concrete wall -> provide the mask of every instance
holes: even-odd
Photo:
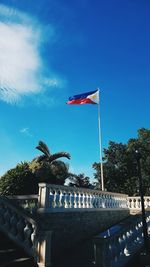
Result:
[[[94,209],[90,210],[86,209],[84,211],[80,209],[81,210],[74,211],[56,212],[57,211],[45,214],[39,213],[38,218],[43,229],[44,230],[52,230],[52,253],[53,257],[63,252],[67,251],[67,249],[81,242],[81,241],[85,241],[91,238],[95,235],[107,229],[125,218],[129,217],[129,209]]]

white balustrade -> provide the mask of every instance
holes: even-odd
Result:
[[[38,195],[15,195],[11,196],[8,196],[6,197],[10,199],[18,205],[27,210],[31,212],[32,213],[36,211],[37,210],[38,202]]]
[[[47,210],[75,209],[85,209],[112,208],[126,208],[127,210],[127,195],[123,194],[114,193],[95,190],[82,188],[78,188],[51,184],[50,184],[43,183],[39,184],[39,200],[38,205],[39,209]]]
[[[88,189],[82,188],[76,188],[72,187],[47,184],[39,184],[39,195],[13,196],[8,196],[8,198],[13,200],[20,206],[30,211],[31,213],[36,212],[37,208],[58,209],[71,209],[82,208],[86,209],[86,208],[90,209],[97,208],[127,208],[134,212],[141,210],[141,200],[139,196],[130,197],[126,195],[114,193]],[[146,209],[150,207],[150,196],[144,196],[144,205]]]
[[[52,232],[50,231],[43,231],[41,228],[33,218],[33,217],[30,213],[28,216],[26,211],[25,213],[24,210],[10,201],[10,200],[4,197],[0,197],[0,230],[2,231],[11,239],[26,251],[27,253],[28,254],[34,258],[35,262],[37,262],[39,267],[47,266],[51,266],[51,257],[50,253],[46,253],[48,247],[49,249],[51,245],[51,236]]]
[[[98,267],[103,267],[110,266],[121,267],[126,266],[126,265],[133,255],[134,254],[143,246],[143,233],[142,222],[140,217],[131,219],[124,224],[120,225],[122,227],[118,228],[118,231],[112,231],[111,233],[111,229],[110,227],[109,234],[105,232],[93,238],[94,243],[95,255],[95,265]],[[147,223],[149,230],[150,228],[150,216],[148,213],[147,215]]]
[[[128,197],[127,200],[127,205],[129,209],[134,210],[141,210],[141,200],[140,196],[136,196],[134,197]],[[150,198],[149,196],[145,196],[144,199],[144,205],[145,209],[149,207],[150,207]]]

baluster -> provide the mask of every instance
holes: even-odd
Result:
[[[111,197],[111,207],[114,208],[115,206],[115,202],[113,194]]]
[[[130,243],[131,237],[130,230],[127,230],[126,233],[126,243],[124,251],[125,256],[130,256],[131,252],[130,254]]]
[[[53,204],[53,208],[56,208],[57,206],[57,189],[54,189],[54,193]]]
[[[132,199],[130,198],[128,198],[128,208],[131,209],[132,209]]]
[[[125,244],[124,243],[124,237],[122,233],[121,233],[118,238],[120,251],[119,256],[119,257],[123,257],[124,255]]]
[[[9,208],[7,207],[6,207],[4,215],[4,219],[5,223],[4,226],[8,231],[10,228],[10,224],[11,212]]]
[[[94,208],[97,208],[98,206],[98,195],[96,193],[95,195]]]
[[[54,207],[54,196],[55,192],[51,187],[50,189],[49,202],[49,207],[52,208]]]
[[[65,208],[69,208],[69,196],[67,191],[65,189],[64,194],[64,206]]]
[[[75,192],[74,195],[74,208],[78,208],[78,192]]]
[[[31,236],[34,230],[32,227],[32,224],[27,221],[26,220],[24,231],[24,242],[25,246],[31,248],[33,244],[31,240]]]
[[[101,207],[101,201],[99,193],[97,196],[97,203],[96,207],[99,208]]]
[[[17,238],[22,241],[24,240],[24,233],[25,221],[23,217],[20,217],[18,216],[17,231]]]
[[[11,233],[16,236],[17,234],[17,227],[18,217],[16,213],[14,212],[12,215],[11,219],[10,220],[11,229]]]
[[[65,198],[64,191],[62,190],[60,190],[60,207],[63,208],[65,207]]]
[[[135,226],[136,236],[135,242],[138,244],[141,244],[142,242],[141,233],[140,229],[141,230],[138,224]]]
[[[79,195],[79,206],[82,210],[83,206],[83,194],[85,193],[81,192]]]
[[[4,204],[1,203],[0,206],[0,225],[3,226],[5,222],[4,213],[5,215],[5,208]]]
[[[83,192],[82,195],[82,208],[86,208],[86,193]]]
[[[136,210],[139,209],[139,205],[140,207],[139,202],[139,198],[136,198],[135,201],[135,208]]]
[[[105,205],[107,209],[109,206],[109,196],[107,195],[105,195]]]
[[[88,195],[89,197],[88,193],[85,192],[84,195],[84,204],[85,208],[86,208],[90,207],[88,205]]]
[[[119,197],[115,198],[117,199],[117,208],[121,207],[120,206],[120,198]]]
[[[102,196],[103,195],[99,194],[99,208],[102,208]]]
[[[133,201],[131,197],[129,200],[130,201],[130,205],[129,208],[132,209],[133,209]]]
[[[89,208],[90,208],[89,201],[90,195],[88,191],[86,194],[86,207]]]
[[[93,196],[90,192],[89,197],[89,208],[93,208],[93,202],[92,202],[93,200]]]
[[[91,202],[92,204],[92,208],[95,208],[95,203],[96,197],[95,192],[92,196]]]
[[[75,200],[74,193],[72,190],[70,193],[70,208],[74,208],[75,204]]]
[[[134,209],[137,209],[137,199],[134,199]]]
[[[55,192],[55,208],[59,208],[60,206],[60,192],[61,191],[57,190]]]
[[[111,208],[111,195],[108,195],[107,203],[107,207],[110,208]]]
[[[83,207],[81,205],[81,194],[79,190],[78,193],[78,208],[79,208]]]
[[[121,242],[122,242],[119,234],[117,234],[114,236],[115,240],[116,252],[116,266],[119,266],[117,265],[120,260],[121,256]]]
[[[36,225],[32,224],[32,229],[31,238],[32,248],[34,252],[35,253],[36,253],[37,247],[36,248],[37,241],[36,236],[37,238],[37,229]]]
[[[105,208],[105,195],[102,195],[102,208]]]
[[[122,208],[122,197],[118,197],[118,207],[121,208]]]
[[[144,198],[144,204],[145,210],[148,206],[148,199],[146,198]]]
[[[71,208],[71,192],[69,190],[68,195],[68,208]]]

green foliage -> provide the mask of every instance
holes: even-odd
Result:
[[[29,168],[35,176],[38,182],[45,182],[53,184],[58,184],[63,185],[66,179],[68,178],[69,174],[68,169],[68,165],[63,162],[58,160],[53,162],[52,164],[46,161],[38,161],[38,159],[34,159],[30,164]]]
[[[138,130],[138,135],[137,139],[129,139],[128,144],[116,143],[111,141],[109,144],[108,149],[104,149],[104,159],[103,157],[104,162],[103,166],[104,170],[104,177],[105,187],[107,191],[118,192],[126,193],[130,195],[134,195],[139,194],[138,190],[139,186],[138,181],[137,167],[137,163],[135,159],[135,151],[138,150],[142,156],[141,161],[141,165],[142,175],[144,186],[144,194],[150,194],[150,130],[142,128]],[[96,171],[94,175],[97,181],[100,183],[100,164],[94,162],[93,167]]]
[[[15,168],[11,169],[4,174],[0,179],[0,194],[3,195],[18,195],[35,194],[38,192],[38,188],[37,183],[35,177],[31,171],[30,172],[29,166],[27,162],[25,162],[17,165]]]
[[[39,143],[36,148],[44,154],[34,159],[29,163],[26,162],[18,164],[16,167],[6,172],[0,179],[0,195],[17,195],[34,194],[38,193],[38,182],[44,182],[63,185],[65,181],[69,175],[68,169],[68,165],[58,159],[61,157],[65,157],[70,159],[70,154],[65,152],[59,152],[54,154],[50,154],[50,152],[47,146],[43,141],[39,141]]]
[[[43,141],[39,141],[39,143],[37,147],[35,148],[39,150],[43,153],[43,155],[36,158],[36,160],[41,161],[42,161],[46,162],[51,163],[60,158],[61,157],[65,157],[69,159],[70,159],[70,154],[66,152],[60,152],[53,154],[51,154],[47,146]]]
[[[74,174],[70,174],[69,178],[70,182],[69,181],[69,186],[80,187],[86,188],[90,188],[91,186],[90,182],[90,178],[86,176],[85,176],[83,173],[78,175]]]

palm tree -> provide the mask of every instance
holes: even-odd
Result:
[[[59,152],[54,154],[50,154],[49,148],[47,146],[43,141],[39,141],[39,143],[37,147],[35,148],[41,151],[44,155],[38,157],[39,162],[40,161],[44,161],[43,160],[48,162],[51,163],[61,157],[65,157],[69,159],[71,158],[69,153],[65,152]]]
[[[49,149],[47,145],[42,141],[39,141],[39,145],[35,148],[39,150],[44,154],[33,159],[30,164],[30,168],[32,172],[36,177],[39,183],[40,182],[46,182],[56,184],[64,184],[65,181],[68,177],[69,173],[68,171],[69,167],[63,162],[59,160],[58,159],[62,157],[66,157],[66,158],[70,159],[70,154],[65,152],[60,152],[53,154],[51,154]]]

